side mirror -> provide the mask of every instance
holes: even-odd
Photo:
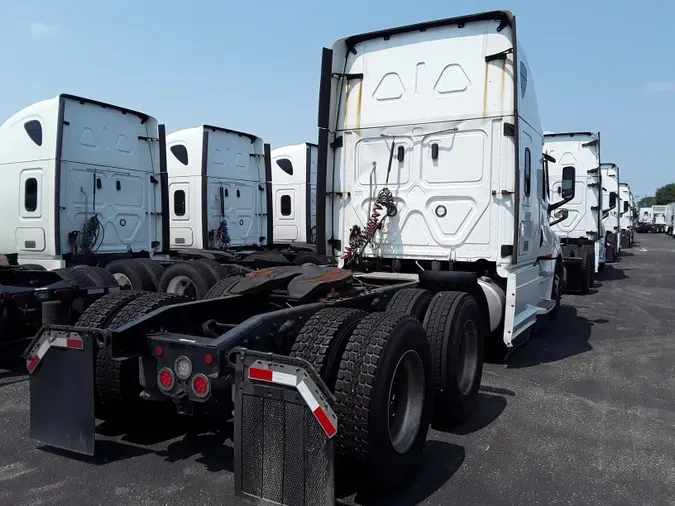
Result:
[[[563,167],[562,176],[562,188],[561,195],[563,199],[568,200],[572,200],[575,195],[575,168],[570,166]]]
[[[615,208],[617,204],[617,193],[615,192],[610,192],[609,199],[609,208],[610,210]]]
[[[628,213],[630,209],[628,201],[625,201],[623,207],[623,213],[621,214],[625,214]]]
[[[575,195],[575,167],[567,166],[563,168],[561,187],[560,185],[558,191],[562,198],[561,201],[549,205],[548,210],[549,213],[561,207],[573,199]]]
[[[556,210],[553,214],[554,220],[549,223],[550,226],[553,226],[567,219],[569,215],[569,212],[567,208],[563,208]]]

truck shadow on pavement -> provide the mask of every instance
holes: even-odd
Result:
[[[616,280],[629,279],[629,276],[624,273],[625,269],[621,269],[614,265],[607,263],[603,271],[596,274],[596,279],[599,281],[607,281]]]
[[[423,455],[413,483],[403,483],[386,494],[376,493],[365,488],[363,484],[355,480],[344,479],[336,480],[338,485],[337,496],[340,500],[336,501],[336,505],[343,506],[354,504],[366,506],[410,506],[423,503],[440,488],[451,479],[454,474],[460,469],[466,457],[465,450],[462,446],[435,440],[427,440]]]
[[[607,320],[600,320],[590,321],[579,315],[576,308],[572,306],[562,305],[560,309],[560,313],[554,325],[548,324],[536,329],[531,336],[529,340],[511,354],[506,362],[507,368],[513,369],[536,366],[540,364],[556,362],[593,350],[590,341],[593,325],[607,323]]]

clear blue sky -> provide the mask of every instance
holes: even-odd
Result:
[[[656,187],[675,180],[675,157],[670,150],[675,141],[675,0],[519,1],[438,1],[366,0],[342,3],[261,0],[257,2],[152,0],[89,2],[70,0],[34,0],[27,2],[0,0],[0,122],[30,103],[64,92],[78,94],[147,112],[167,124],[168,131],[208,123],[256,133],[275,146],[316,140],[316,116],[321,48],[346,35],[466,13],[507,8],[514,11],[536,83],[544,130],[601,130],[603,160],[619,163],[623,177],[638,195],[653,194]]]

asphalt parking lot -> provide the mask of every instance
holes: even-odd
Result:
[[[478,415],[452,433],[431,432],[419,476],[411,487],[393,497],[378,498],[351,496],[340,499],[343,504],[432,505],[463,504],[597,504],[620,505],[675,504],[675,239],[664,235],[637,234],[639,244],[627,251],[618,263],[608,266],[588,296],[565,295],[558,324],[542,326],[505,364],[486,364]],[[0,358],[0,505],[34,506],[47,504],[90,505],[157,505],[242,504],[232,494],[232,446],[228,438],[230,427],[214,428],[159,420],[160,430],[139,429],[123,433],[107,424],[99,425],[98,457],[77,459],[40,447],[28,438],[28,383],[21,362],[8,358],[11,350],[4,349]]]

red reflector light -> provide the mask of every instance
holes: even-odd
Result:
[[[163,354],[163,350],[161,346],[156,346],[155,349],[155,354],[157,357],[161,357]]]
[[[84,348],[83,343],[83,341],[78,339],[67,339],[66,344],[67,348],[76,349],[80,349],[80,350]]]
[[[192,382],[192,388],[193,392],[196,396],[200,398],[204,398],[208,396],[210,392],[210,381],[204,374],[198,374],[193,377]]]
[[[207,365],[211,365],[213,362],[213,356],[210,354],[206,354],[204,358],[205,362]]]
[[[271,382],[273,381],[273,373],[271,370],[251,367],[249,370],[249,378],[251,379],[264,381]]]
[[[174,373],[170,369],[165,367],[160,370],[158,374],[158,385],[162,390],[167,391],[171,390],[173,388],[175,381]]]

